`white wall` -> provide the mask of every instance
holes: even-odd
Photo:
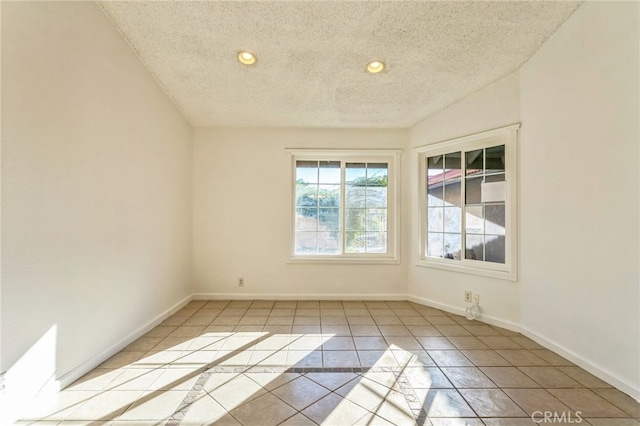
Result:
[[[190,294],[191,220],[191,181],[192,129],[94,2],[2,2],[2,372],[20,365],[24,374],[39,370],[37,365],[49,363],[54,371],[41,371],[39,377],[21,377],[37,388],[48,373],[58,378],[112,346]]]
[[[289,264],[292,184],[291,156],[284,148],[403,148],[407,131],[395,130],[240,129],[196,129],[194,138],[194,277],[197,293],[209,293],[219,295],[281,295],[339,297],[349,295],[398,295],[403,298],[406,293],[406,283],[403,265],[317,265]],[[237,287],[238,277],[245,277],[245,288]]]
[[[418,255],[418,247],[420,239],[418,219],[414,213],[406,219],[412,220],[413,226],[410,238],[405,239],[408,265],[408,293],[418,301],[422,300],[434,306],[439,306],[453,312],[462,312],[468,304],[463,301],[464,290],[470,290],[479,295],[484,320],[518,330],[520,318],[520,287],[517,282],[501,280],[461,273],[425,267],[415,265]],[[520,122],[519,75],[514,73],[483,90],[423,121],[411,129],[409,143],[412,148],[504,126]],[[410,172],[405,184],[409,189],[410,197],[405,200],[408,211],[415,213],[418,190],[417,163],[417,153],[409,152],[407,156],[410,160]]]
[[[522,324],[526,331],[538,336],[587,364],[602,377],[640,398],[639,189],[639,55],[638,3],[586,2],[521,70],[522,137],[521,142],[521,252]]]

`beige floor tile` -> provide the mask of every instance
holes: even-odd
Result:
[[[427,417],[432,418],[448,417],[452,418],[463,417],[475,417],[476,415],[466,401],[462,397],[459,392],[454,389],[424,389],[416,393],[420,401],[422,401],[422,405]]]
[[[388,346],[384,338],[378,336],[370,337],[364,337],[360,336],[353,338],[356,349],[361,350],[386,350]]]
[[[322,359],[322,351],[308,351],[310,350],[302,351],[297,351],[289,350],[287,356],[287,365],[292,366],[298,368],[320,368],[323,366]]]
[[[496,352],[492,350],[462,350],[461,352],[468,358],[471,360],[474,365],[479,366],[511,366],[511,363],[501,356]]]
[[[413,349],[423,349],[422,345],[414,337],[410,336],[384,336],[389,348],[393,350],[396,349],[412,350]]]
[[[302,414],[300,413],[299,413],[295,415],[286,420],[282,423],[281,422],[280,426],[314,426],[317,424]]]
[[[407,327],[413,336],[418,337],[424,337],[443,336],[433,325],[421,325],[417,326],[413,325],[407,326]]]
[[[380,366],[397,367],[397,360],[391,356],[391,358],[385,358],[386,351],[382,350],[359,350],[357,352],[360,363],[362,367],[371,367],[375,366],[382,367]]]
[[[176,411],[182,408],[182,402],[187,395],[188,391],[147,391],[121,415],[117,420],[163,420],[167,419]]]
[[[447,338],[443,336],[430,336],[428,337],[417,337],[417,339],[424,348],[428,350],[455,350],[456,346]]]
[[[297,373],[244,373],[244,375],[252,380],[262,387],[267,391],[271,391],[291,381],[302,376]]]
[[[403,368],[414,367],[435,367],[436,365],[432,358],[428,355],[427,351],[418,349],[405,350],[403,349],[396,349],[391,351],[392,352],[397,361],[399,366]]]
[[[293,318],[296,310],[292,308],[279,308],[275,307],[277,308],[272,309],[270,313],[270,317],[288,317]]]
[[[404,370],[404,374],[413,388],[437,389],[442,388],[453,388],[453,384],[448,380],[444,373],[437,367],[426,367],[422,368],[408,368]]]
[[[256,420],[256,413],[259,413],[260,423],[264,425],[277,425],[286,419],[296,414],[296,410],[275,396],[267,393],[242,405],[229,413],[242,424],[249,425]]]
[[[482,426],[485,424],[478,418],[430,418],[431,425],[434,426]]]
[[[45,421],[58,420],[64,420],[81,406],[92,398],[102,393],[98,391],[72,390],[65,390],[54,395],[42,395],[35,399],[31,405],[27,408],[23,414],[22,420],[41,420]]]
[[[515,335],[517,336],[511,336],[510,338],[515,342],[521,346],[526,349],[545,349],[545,348],[533,340],[525,336],[519,335]]]
[[[263,387],[245,375],[235,375],[227,379],[228,374],[213,374],[205,384],[203,388],[207,393],[226,409],[230,411],[251,400],[263,395],[267,392]]]
[[[354,422],[354,426],[396,426],[395,424],[388,421],[377,415],[370,412],[367,414],[355,423]]]
[[[528,415],[521,409],[500,389],[461,389],[459,391],[474,411],[481,417],[525,417]]]
[[[431,324],[421,316],[398,316],[398,317],[405,326],[427,326]]]
[[[491,326],[478,324],[469,325],[463,325],[464,328],[469,331],[472,335],[477,336],[501,336],[502,334]]]
[[[82,377],[65,389],[69,391],[80,391],[84,390],[91,391],[97,391],[105,389],[108,385],[112,381],[125,371],[125,369],[112,369],[96,368]]]
[[[305,377],[326,388],[329,390],[333,391],[358,378],[361,377],[353,373],[306,373]]]
[[[352,337],[343,337],[338,336],[325,340],[322,346],[322,350],[348,350],[352,351],[355,350],[354,342]]]
[[[553,366],[574,366],[574,364],[561,356],[547,349],[532,349],[531,352],[543,359]]]
[[[532,415],[535,413],[550,411],[556,413],[568,413],[572,410],[544,389],[504,389],[505,393],[524,410],[527,414]]]
[[[194,402],[190,404],[187,412],[181,423],[183,426],[208,425],[212,424],[219,425],[240,425],[240,423],[236,420],[219,404],[207,394],[203,392]]]
[[[183,325],[178,327],[168,335],[175,337],[196,337],[201,335],[205,328],[204,326],[191,326]]]
[[[288,346],[288,350],[314,350],[321,349],[323,343],[333,338],[328,336],[314,335],[303,335],[298,337],[292,337]]]
[[[331,325],[322,325],[321,328],[322,334],[326,335],[341,336],[351,336],[351,332],[349,326]]]
[[[318,424],[332,426],[342,426],[355,424],[359,420],[369,413],[368,411],[354,403],[335,394],[331,393],[316,403],[304,410],[302,414],[309,418]]]
[[[631,418],[624,419],[620,418],[616,419],[617,418],[587,418],[583,419],[592,426],[640,426],[640,420]]]
[[[479,338],[472,336],[452,336],[447,339],[458,349],[469,349],[467,350],[476,349],[489,349],[489,347],[485,344]]]
[[[191,390],[200,376],[202,370],[195,369],[167,368],[160,371],[160,375],[145,389],[153,391],[160,390],[172,390],[176,391],[187,390]]]
[[[442,326],[448,325],[455,326],[459,326],[457,322],[445,315],[440,315],[442,316],[428,316],[424,317],[429,321],[429,323],[437,327]]]
[[[482,340],[489,348],[494,349],[523,349],[523,347],[519,344],[510,338],[506,336],[485,336]]]
[[[97,420],[101,421],[114,420],[133,404],[140,400],[143,396],[143,391],[104,391],[94,396],[81,405],[66,418],[66,420]]]
[[[627,413],[632,416],[640,419],[640,403],[632,398],[628,395],[616,389],[610,388],[612,389],[595,389],[594,391],[600,396],[604,398],[613,404]]]
[[[446,337],[469,336],[472,334],[463,327],[459,325],[436,325],[436,328],[440,333]]]
[[[609,417],[613,418],[620,417],[626,417],[630,416],[612,404],[589,389],[549,389],[548,391],[570,408],[575,411],[580,411],[582,417]]]
[[[539,388],[540,386],[530,378],[515,367],[479,367],[481,371],[487,375],[497,386],[504,388]]]
[[[323,367],[327,368],[344,367],[360,367],[360,363],[356,351],[340,351],[322,350],[323,363]]]
[[[134,363],[144,357],[147,351],[121,351],[115,355],[110,358],[99,366],[99,368],[113,369],[122,368],[128,368]]]
[[[382,403],[371,412],[395,425],[407,425],[415,423],[415,419],[404,397],[399,392],[392,392],[385,397]]]
[[[402,321],[397,317],[392,315],[377,315],[373,317],[373,318],[377,326],[382,326],[399,325],[403,325]]]
[[[394,392],[392,389],[377,382],[364,377],[357,379],[334,391],[339,395],[370,411],[373,411],[384,402],[387,397]]]
[[[110,391],[121,391],[125,390],[130,391],[144,391],[155,381],[156,381],[165,370],[160,368],[152,369],[144,369],[127,369],[105,387]]]
[[[583,387],[582,385],[559,370],[554,367],[519,367],[520,370],[530,377],[544,388],[579,388]]]
[[[580,383],[586,387],[591,388],[612,388],[612,386],[588,372],[581,368],[576,366],[559,366],[558,369],[567,375]]]
[[[472,362],[467,358],[465,357],[463,353],[457,350],[428,350],[427,352],[432,359],[433,359],[438,366],[443,367],[468,366],[473,366]]]
[[[164,339],[161,337],[141,337],[126,347],[124,350],[131,351],[147,351],[151,349]]]
[[[496,386],[482,371],[475,367],[442,367],[441,369],[453,385],[457,388],[495,388]]]
[[[321,328],[318,324],[318,326],[293,326],[292,329],[292,333],[295,334],[321,334]]]
[[[384,337],[397,336],[411,336],[409,329],[403,325],[379,325],[378,327],[381,333]]]
[[[546,361],[527,350],[504,350],[496,350],[497,353],[506,359],[515,366],[543,366],[550,365]]]
[[[154,351],[171,350],[187,350],[196,338],[174,337],[169,336],[163,339],[156,345],[149,349]]]
[[[304,409],[323,397],[327,395],[330,391],[324,387],[319,385],[311,380],[304,377],[299,377],[270,392],[294,408],[299,411]]]
[[[350,325],[351,334],[354,336],[375,336],[377,337],[382,335],[378,327],[374,325]]]

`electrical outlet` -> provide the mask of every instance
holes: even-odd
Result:
[[[238,279],[238,286],[240,287],[244,287],[244,277],[243,279],[242,277]]]
[[[472,301],[472,296],[473,296],[471,291],[464,291],[464,298],[465,302],[467,302],[471,303]]]
[[[475,294],[473,297],[475,305],[479,305],[479,294]]]

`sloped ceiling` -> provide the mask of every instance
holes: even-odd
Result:
[[[99,4],[164,89],[195,127],[334,127],[405,128],[506,76],[524,64],[577,8],[581,2],[548,1],[496,2],[251,1],[224,2],[220,1],[103,1]],[[236,52],[244,49],[254,52],[259,61],[248,68],[236,61]],[[383,60],[387,65],[386,72],[372,75],[365,72],[366,64],[373,59]]]

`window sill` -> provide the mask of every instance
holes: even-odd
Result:
[[[514,281],[518,281],[516,270],[501,269],[492,269],[472,266],[468,264],[455,264],[449,262],[421,259],[417,261],[416,266],[426,267],[439,269],[462,273],[473,275],[489,277],[503,280]]]
[[[362,257],[324,257],[326,256],[304,257],[299,256],[297,257],[291,257],[287,263],[292,264],[363,264],[386,265],[396,265],[401,263],[399,258],[385,257],[364,258]]]

